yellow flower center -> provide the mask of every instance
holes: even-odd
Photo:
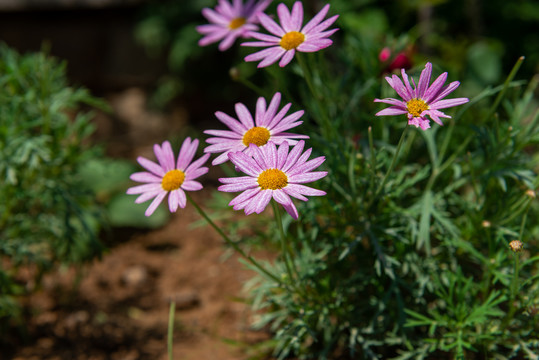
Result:
[[[228,27],[232,30],[236,29],[240,27],[246,23],[246,19],[242,17],[239,17],[234,19],[229,23]]]
[[[286,50],[291,50],[297,48],[300,44],[304,42],[305,39],[305,35],[299,32],[295,31],[293,31],[286,33],[281,39],[279,45]]]
[[[245,146],[249,146],[249,144],[253,144],[259,147],[266,144],[270,138],[270,134],[269,130],[263,127],[253,127],[246,132],[243,137],[243,143]]]
[[[177,169],[173,169],[175,170],[168,171],[164,176],[162,180],[162,188],[166,191],[170,191],[178,189],[183,183],[185,179],[185,173],[182,171]]]
[[[423,100],[419,99],[412,99],[406,103],[408,112],[414,117],[420,117],[423,111],[427,110],[430,108],[429,107]]]
[[[259,175],[257,180],[259,185],[262,190],[266,190],[269,189],[274,190],[281,189],[287,186],[288,182],[288,178],[284,172],[278,169],[266,169]]]

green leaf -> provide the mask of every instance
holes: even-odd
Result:
[[[108,212],[108,216],[111,226],[124,227],[151,228],[158,228],[164,225],[168,221],[170,214],[168,210],[163,205],[159,206],[153,214],[149,217],[145,216],[144,214],[149,204],[135,204],[134,201],[136,197],[132,195],[120,194],[112,198],[107,207]]]

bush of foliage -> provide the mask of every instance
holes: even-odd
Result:
[[[277,225],[258,235],[257,242],[284,244],[276,261],[258,263],[235,246],[259,275],[248,284],[250,300],[258,315],[254,327],[272,331],[271,350],[276,358],[325,359],[501,359],[522,358],[537,359],[539,351],[537,311],[539,304],[538,207],[536,197],[539,184],[538,169],[539,115],[536,94],[539,76],[530,77],[537,49],[527,44],[518,56],[501,58],[502,49],[517,48],[495,30],[489,39],[468,37],[452,21],[457,8],[446,2],[415,2],[410,7],[400,3],[392,7],[382,2],[356,1],[332,1],[330,15],[340,14],[333,45],[323,51],[298,55],[284,68],[274,65],[260,69],[242,60],[253,49],[236,47],[229,63],[233,78],[268,100],[277,91],[297,109],[305,109],[304,123],[293,132],[308,135],[307,145],[313,148],[313,156],[324,156],[327,175],[315,186],[328,194],[299,205],[300,219],[284,218],[284,232],[276,209]],[[397,96],[384,79],[404,66],[416,82],[426,62],[433,62],[435,77],[448,70],[448,80],[462,83],[456,93],[471,99],[467,104],[446,111],[452,118],[425,131],[407,124],[405,116],[375,117],[382,108],[372,100]],[[490,19],[495,8],[486,13],[476,8],[470,21],[470,28]],[[511,5],[535,13],[538,9],[531,1]],[[404,54],[406,62],[391,66],[396,54]],[[305,2],[306,12],[322,7],[316,2]],[[521,78],[517,70],[531,58],[524,73],[529,77]],[[500,5],[500,21],[505,24],[510,18]],[[522,18],[524,29],[528,24],[530,13]],[[174,39],[192,41],[192,34]],[[235,225],[222,224],[220,233]],[[275,15],[275,3],[266,10]],[[258,218],[267,225],[266,214]],[[199,48],[192,53],[204,57]]]
[[[89,106],[105,107],[101,101],[91,96],[86,89],[69,86],[66,76],[66,63],[51,57],[45,52],[21,55],[4,45],[0,45],[0,260],[0,324],[5,326],[12,321],[19,321],[21,313],[17,298],[39,286],[42,275],[59,264],[80,264],[99,256],[104,249],[97,236],[103,220],[103,215],[94,193],[79,172],[84,164],[100,156],[99,149],[90,145],[89,138],[94,129],[90,121]],[[19,267],[29,265],[34,270],[35,280],[32,285],[21,283],[17,277]]]

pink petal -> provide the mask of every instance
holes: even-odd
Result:
[[[188,180],[184,182],[181,187],[183,190],[190,191],[197,191],[202,189],[203,187],[203,186],[200,182],[191,180]]]
[[[264,122],[267,126],[267,127],[271,129],[272,124],[272,120],[277,112],[281,99],[281,94],[280,92],[276,92],[271,100],[266,112]],[[288,108],[292,105],[291,104],[287,104]],[[287,109],[285,112],[286,113]]]
[[[295,50],[293,49],[285,52],[282,58],[279,63],[280,68],[281,67],[284,67],[290,63],[290,62],[293,58],[295,54]]]
[[[284,188],[284,191],[290,196],[298,199],[302,201],[308,201],[308,198],[306,197],[294,186],[296,184],[288,184],[286,188]]]
[[[265,126],[265,121],[266,105],[266,101],[263,97],[259,97],[257,100],[256,106],[255,121],[256,126]]]
[[[411,86],[409,81],[408,76],[405,71],[405,69],[401,69],[401,73],[404,83],[406,90],[407,90],[408,98],[414,98],[415,96],[415,92]]]
[[[229,158],[233,164],[237,166],[241,171],[248,175],[256,177],[263,171],[253,159],[245,154],[241,152],[237,152],[233,153],[228,153]]]
[[[281,3],[277,6],[277,12],[279,19],[281,25],[284,31],[287,33],[291,31],[297,30],[292,28],[291,15],[288,9],[285,4]]]
[[[387,98],[383,99],[374,99],[374,102],[380,102],[389,104],[407,111],[407,106],[405,102],[400,100],[390,98]]]
[[[240,177],[225,178],[221,178],[217,179],[222,183],[225,184],[229,184],[240,183],[253,179],[255,182],[256,180],[256,179],[250,176],[242,176]]]
[[[159,189],[161,190],[150,192],[146,192],[141,194],[135,201],[136,204],[139,204],[147,201],[154,198],[155,197],[161,192],[165,192],[164,191],[163,189]]]
[[[204,8],[202,11],[202,15],[210,22],[226,26],[228,26],[230,20],[226,18],[212,9],[208,8]]]
[[[455,106],[461,105],[466,103],[469,102],[469,98],[455,98],[453,99],[439,100],[429,105],[430,110],[431,109],[442,109]]]
[[[282,171],[286,173],[296,162],[300,156],[303,150],[305,142],[301,140],[294,146],[290,152],[284,165],[281,169]]]
[[[224,138],[235,139],[242,139],[242,135],[232,131],[222,130],[205,130],[204,133],[206,134]],[[211,140],[207,138],[206,142],[211,143],[207,140]]]
[[[442,88],[447,78],[447,72],[444,72],[433,82],[424,95],[423,99],[427,104],[438,95],[438,94]]]
[[[186,172],[185,179],[185,181],[190,181],[195,179],[205,174],[209,171],[209,168],[207,167],[202,167],[197,169]],[[185,189],[188,190],[190,189]]]
[[[400,108],[394,107],[390,107],[385,109],[384,109],[376,113],[375,116],[380,116],[395,115],[399,115],[408,113],[408,111]]]
[[[154,192],[162,190],[161,183],[149,183],[147,184],[134,186],[127,189],[126,193],[130,195],[137,194],[139,194],[147,192]]]
[[[429,61],[425,66],[425,68],[421,73],[420,77],[416,91],[416,96],[423,99],[425,97],[425,93],[428,88],[430,82],[432,70],[432,65]]]
[[[257,66],[259,68],[265,67],[271,65],[276,62],[287,51],[280,47],[272,47],[274,48],[270,48],[270,50],[273,50],[264,60],[260,62]]]
[[[288,176],[292,177],[293,176],[295,175],[309,172],[314,169],[318,167],[325,161],[325,157],[321,156],[306,162],[303,164],[299,166],[295,167],[288,172]]]
[[[241,151],[244,147],[243,142],[240,140],[232,140],[230,141],[225,141],[215,144],[206,147],[204,151],[204,152],[209,153],[218,153],[223,151],[230,150],[233,148],[237,148],[237,151]]]
[[[277,153],[277,163],[276,168],[278,169],[282,169],[286,161],[288,155],[289,149],[289,145],[286,141],[279,146]]]
[[[178,210],[179,201],[178,190],[174,190],[169,193],[168,201],[169,207],[169,211],[172,212],[176,212],[177,208]]]
[[[160,193],[159,193],[147,209],[144,215],[148,217],[151,216],[156,209],[163,200],[167,194],[168,193],[164,191]]]
[[[191,172],[196,170],[205,163],[208,159],[210,155],[209,154],[205,154],[195,161],[193,162],[185,169],[186,177],[189,177],[189,175]]]
[[[318,180],[326,176],[327,176],[328,172],[326,171],[317,171],[319,172],[300,173],[302,174],[291,175],[288,177],[289,183],[294,183],[296,184],[313,182]]]
[[[177,169],[185,170],[192,160],[196,152],[199,143],[198,138],[192,141],[189,137],[184,140],[178,156],[177,165]]]
[[[260,13],[258,17],[262,26],[269,32],[276,36],[280,38],[286,33],[276,22],[267,15],[263,13]]]
[[[249,111],[244,104],[240,103],[236,103],[235,106],[236,113],[239,119],[244,126],[248,129],[250,129],[254,127],[254,122],[250,112]]]
[[[226,151],[213,160],[212,163],[213,166],[219,165],[229,160],[229,155],[231,152],[235,152],[244,150],[246,146],[242,145],[242,147],[229,150]]]
[[[139,182],[154,183],[161,183],[162,179],[163,178],[154,175],[154,174],[147,172],[136,172],[138,173],[133,173],[130,177],[131,180]]]
[[[264,147],[262,151],[262,153],[265,159],[265,161],[269,168],[277,168],[277,150],[276,146],[273,142],[269,141]]]
[[[274,45],[278,45],[281,39],[281,37],[279,37],[262,33],[253,31],[249,32],[249,37],[259,40],[266,43],[270,43]],[[252,43],[250,42],[245,42],[240,45],[245,46],[255,46],[253,45],[249,45]]]
[[[227,184],[219,186],[219,191],[228,192],[241,192],[249,189],[258,188],[258,184],[255,178],[250,178],[250,180],[248,181],[240,182],[231,184]]]
[[[296,1],[293,6],[292,10],[289,24],[290,26],[290,30],[285,29],[285,31],[300,31],[303,21],[304,14],[303,13],[303,7],[301,2],[300,1]]]
[[[257,147],[254,145],[250,145],[246,152],[248,156],[252,156],[254,160],[258,165],[261,169],[266,169],[271,168],[271,166],[267,161],[262,151],[262,147]]]
[[[220,111],[216,111],[218,112],[215,112],[215,116],[222,122],[226,125],[233,131],[237,133],[241,136],[245,133],[248,129],[242,125],[239,121],[224,113]]]
[[[286,188],[286,190],[289,194],[293,196],[290,190],[294,191],[293,192],[308,196],[322,196],[326,195],[326,192],[303,185],[299,184],[289,184]]]
[[[406,88],[400,78],[393,74],[392,79],[392,83],[390,83],[391,87],[397,92],[400,97],[406,101],[409,101],[411,98],[408,96],[408,92]]]
[[[179,190],[176,190],[178,195],[179,201],[179,205],[181,208],[185,208],[186,204],[186,196],[185,192],[181,189],[177,189]]]
[[[456,89],[460,84],[460,82],[456,81],[454,81],[442,89],[441,90],[439,94],[437,94],[436,98],[431,101],[433,103],[442,99],[448,95]]]
[[[305,42],[313,42],[320,39],[327,38],[339,30],[338,28],[337,28],[326,31],[308,34],[307,33]]]
[[[269,124],[268,123],[268,128],[272,130],[275,126],[277,126],[284,117],[290,108],[292,103],[288,103],[276,114],[273,115],[272,118],[268,115],[267,116]],[[271,108],[271,103],[270,106]],[[268,112],[269,114],[269,109]]]
[[[245,213],[248,214],[255,212],[259,215],[265,209],[272,197],[273,190],[261,190],[258,194],[253,197],[250,202],[245,209]]]
[[[254,61],[258,61],[263,59],[273,54],[281,48],[284,53],[284,48],[283,50],[280,46],[276,46],[274,47],[273,47],[256,52],[245,57],[244,60],[247,62]]]
[[[309,31],[315,27],[321,22],[328,12],[331,5],[327,4],[326,4],[302,29],[302,33],[309,33]]]
[[[240,31],[237,31],[233,32],[229,32],[225,37],[221,43],[219,44],[218,49],[221,51],[225,51],[229,49],[234,43],[236,39],[240,37],[242,35]]]
[[[297,220],[299,216],[298,211],[292,201],[289,205],[283,205],[283,207],[289,215],[293,218]]]
[[[145,169],[158,176],[162,177],[164,176],[166,172],[164,171],[162,167],[151,161],[147,159],[142,157],[138,157],[137,160],[141,166],[145,168]]]
[[[426,129],[430,128],[430,122],[429,120],[425,118],[415,117],[416,118],[409,119],[408,124],[416,127],[420,127],[423,130],[428,130]]]
[[[293,202],[292,201],[289,195],[287,194],[283,190],[279,189],[280,190],[274,190],[272,196],[273,194],[273,198],[280,204],[283,205],[288,205]]]
[[[253,188],[255,189],[250,189],[245,191],[230,201],[229,206],[234,206],[241,204],[250,199],[262,190],[258,189],[260,188]]]

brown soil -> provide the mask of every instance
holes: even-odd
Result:
[[[192,207],[188,206],[174,215],[170,222],[161,229],[144,233],[135,231],[127,240],[115,246],[98,261],[84,267],[79,287],[74,286],[76,269],[67,269],[45,276],[43,283],[43,289],[29,297],[26,306],[36,313],[30,320],[27,342],[13,349],[12,359],[64,359],[90,360],[112,359],[168,359],[166,337],[170,301],[174,300],[176,304],[174,342],[174,359],[196,360],[211,359],[248,359],[249,344],[266,339],[268,334],[251,330],[249,307],[242,299],[242,284],[253,275],[239,262],[236,255],[226,250],[217,234],[209,227],[191,229],[190,224],[200,219]],[[194,197],[203,201],[204,193]]]
[[[189,203],[185,209],[180,209],[163,228],[156,230],[115,229],[106,237],[110,248],[101,259],[83,267],[80,273],[75,268],[61,269],[44,277],[41,289],[25,299],[25,310],[29,313],[25,340],[14,333],[12,344],[0,350],[0,359],[35,360],[106,360],[167,359],[167,330],[170,304],[173,299],[176,304],[173,353],[174,359],[191,360],[227,360],[252,358],[254,344],[269,338],[267,333],[250,329],[252,315],[244,300],[243,285],[254,274],[240,263],[237,255],[226,248],[216,232],[210,227],[191,228],[192,223],[201,219]],[[141,155],[152,157],[151,144],[165,140],[172,130],[181,131],[189,120],[175,112],[170,116],[147,113],[144,107],[144,93],[135,89],[108,97],[115,111],[112,116],[101,116],[96,119],[98,137],[107,144],[109,154],[132,158]],[[193,198],[201,205],[212,190],[207,187],[205,191],[193,193]],[[19,277],[30,281],[34,273],[27,268]],[[75,286],[79,275],[81,281]]]

